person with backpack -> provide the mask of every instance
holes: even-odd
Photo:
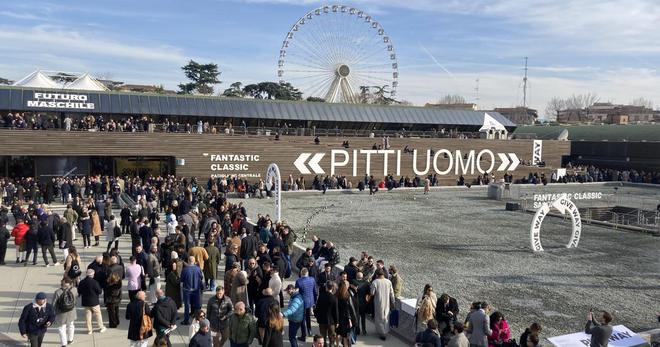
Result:
[[[149,305],[145,301],[146,295],[144,291],[140,291],[136,293],[135,300],[132,301],[127,305],[125,318],[129,320],[128,335],[131,347],[147,347],[148,343],[148,339],[152,336],[152,321],[151,321]]]
[[[79,255],[75,246],[70,246],[68,250],[68,254],[65,261],[64,266],[64,278],[72,281],[73,285],[77,287],[79,282],[79,278],[82,273],[81,270],[82,263],[80,255]]]
[[[55,320],[53,324],[58,330],[60,341],[62,347],[72,343],[74,339],[75,321],[77,319],[76,308],[76,297],[73,292],[71,279],[62,279],[60,288],[55,291],[53,299],[55,314]]]

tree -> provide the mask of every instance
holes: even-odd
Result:
[[[391,93],[386,89],[390,86],[388,85],[385,85],[381,86],[372,86],[375,90],[373,93],[373,98],[374,98],[373,102],[374,104],[385,105],[389,105],[394,104],[396,100],[387,96]]]
[[[463,104],[467,103],[465,97],[456,94],[452,95],[451,94],[447,94],[439,99],[437,103],[437,104],[444,105]]]
[[[360,89],[359,102],[363,104],[368,104],[372,102],[373,98],[373,96],[370,91],[370,87],[368,86],[361,86],[359,87]]]
[[[230,85],[230,88],[224,90],[224,91],[221,96],[230,97],[236,97],[241,98],[245,96],[245,93],[242,88],[242,83],[240,82],[235,82]]]
[[[650,100],[646,99],[642,97],[638,97],[631,101],[630,104],[634,106],[644,107],[649,109],[653,109],[653,102]]]
[[[207,95],[213,94],[215,84],[219,84],[222,82],[218,79],[220,74],[218,69],[218,65],[213,63],[203,64],[198,63],[191,59],[188,64],[182,67],[182,68],[187,78],[192,82],[179,84],[180,94],[188,94],[197,93]]]
[[[325,102],[325,99],[323,98],[317,97],[313,97],[311,96],[306,99],[307,102]]]
[[[283,100],[302,100],[302,92],[301,92],[289,83],[262,82],[257,84],[252,84],[246,85],[243,89],[243,93],[248,96],[258,99]]]
[[[546,117],[551,118],[558,116],[559,112],[566,109],[566,105],[564,100],[558,97],[553,97],[548,103],[545,110]]]
[[[54,81],[61,83],[70,83],[76,80],[78,76],[71,74],[62,72],[58,72],[57,74],[50,76]]]
[[[574,94],[566,99],[564,100],[566,109],[582,109],[587,108],[591,106],[595,103],[600,99],[596,94],[588,93],[586,94],[580,94],[576,95]]]
[[[13,83],[14,82],[7,79],[3,78],[0,77],[0,84],[4,85],[8,85]]]

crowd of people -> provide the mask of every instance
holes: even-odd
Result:
[[[223,346],[228,340],[232,346],[245,347],[257,339],[262,346],[283,346],[284,319],[288,320],[288,341],[292,347],[311,337],[315,346],[350,346],[367,332],[366,317],[372,317],[377,334],[384,342],[398,318],[395,302],[403,292],[403,280],[396,268],[363,252],[359,259],[351,257],[341,271],[335,267],[341,263],[340,253],[332,242],[312,236],[313,245],[293,260],[296,233],[288,225],[271,220],[269,215],[258,215],[254,225],[247,222],[247,210],[241,203],[230,204],[226,194],[232,182],[211,180],[202,185],[195,179],[169,177],[116,179],[110,177],[54,178],[52,199],[60,192],[67,205],[61,216],[38,199],[20,200],[34,195],[12,195],[10,208],[0,208],[0,265],[4,265],[8,240],[14,237],[17,265],[37,265],[37,252],[41,247],[44,266],[62,265],[62,280],[50,298],[44,291],[37,294],[34,302],[25,306],[19,320],[20,333],[30,340],[31,346],[40,346],[48,327],[56,327],[62,347],[73,342],[77,313],[84,311],[87,334],[100,333],[120,326],[119,308],[128,297],[124,319],[128,321],[127,337],[132,346],[145,346],[154,334],[156,346],[171,346],[169,336],[178,324],[188,326],[189,346]],[[456,299],[446,293],[436,296],[431,285],[426,285],[416,300],[415,339],[421,346],[517,346],[504,315],[484,302],[474,302],[463,320],[459,320],[460,310]],[[599,341],[607,341],[612,316],[605,312],[588,320],[586,331]],[[534,322],[520,337],[520,346],[539,346],[542,328]],[[136,201],[135,207],[125,205],[113,210],[113,187],[118,185]],[[99,255],[85,265],[79,253],[78,237],[82,238],[82,247],[97,250]],[[119,241],[130,243],[131,254],[120,254]],[[102,320],[101,303],[107,308],[108,325]],[[313,335],[311,317],[319,324],[318,334]],[[204,307],[202,300],[205,291],[211,294]],[[15,222],[9,233],[10,215]],[[102,236],[107,245],[99,243]],[[35,184],[28,180],[19,183]]]

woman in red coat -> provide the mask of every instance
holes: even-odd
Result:
[[[14,243],[15,241],[16,253],[16,263],[22,262],[25,258],[25,241],[24,239],[30,227],[19,217],[16,222],[16,226],[12,230],[11,236],[15,238]]]
[[[501,346],[505,343],[509,341],[511,335],[509,326],[501,312],[495,312],[490,315],[490,327],[492,331],[491,335],[488,338],[489,347],[494,347]]]

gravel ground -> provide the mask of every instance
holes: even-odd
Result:
[[[660,238],[640,233],[621,231],[585,224],[578,249],[565,249],[570,233],[570,219],[547,217],[541,230],[545,253],[533,254],[529,248],[529,231],[532,214],[504,211],[504,203],[486,199],[486,189],[442,189],[425,196],[421,191],[392,191],[371,197],[366,193],[328,194],[292,193],[283,195],[283,218],[301,234],[308,223],[311,227],[309,234],[333,241],[339,248],[343,263],[364,250],[376,258],[397,266],[404,281],[404,297],[416,297],[426,283],[432,283],[437,294],[446,292],[458,299],[463,319],[470,301],[487,301],[506,316],[516,338],[533,320],[543,324],[546,337],[583,330],[584,317],[590,308],[608,310],[615,313],[615,324],[624,324],[636,332],[657,328],[655,313],[660,310]],[[522,188],[522,192],[597,191],[610,192],[613,188],[571,186]],[[259,213],[272,213],[274,201],[267,199],[243,200],[252,219]],[[645,199],[657,196],[647,188],[620,188],[616,194],[639,195]]]

